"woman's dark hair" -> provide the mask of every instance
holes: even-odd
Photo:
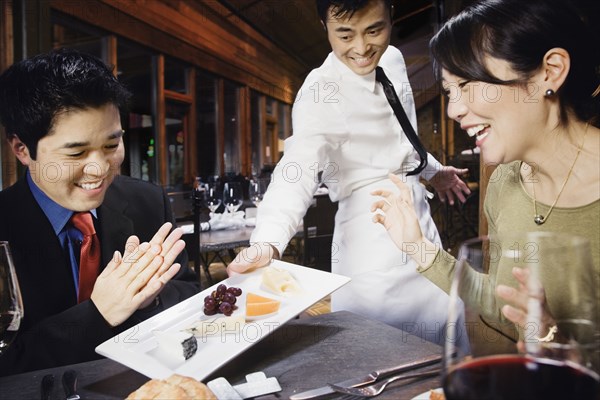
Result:
[[[329,16],[329,11],[332,6],[334,10],[334,16],[337,18],[347,15],[349,19],[357,11],[365,7],[370,2],[376,0],[316,0],[317,11],[320,19],[325,25]],[[383,0],[387,8],[391,10],[391,0]]]
[[[9,138],[16,135],[27,147],[33,160],[36,159],[38,141],[51,132],[55,118],[59,114],[66,111],[100,107],[111,103],[121,110],[126,106],[131,94],[115,77],[110,69],[99,59],[91,55],[68,49],[60,49],[45,54],[41,54],[14,64],[0,76],[0,122],[6,127],[6,133]]]
[[[435,71],[439,79],[442,67],[452,74],[465,79],[496,84],[524,84],[540,67],[545,53],[552,48],[563,48],[569,53],[571,62],[569,75],[557,93],[561,106],[561,119],[563,123],[567,121],[567,110],[572,110],[579,119],[596,123],[600,110],[600,95],[592,96],[600,83],[600,39],[587,25],[584,18],[568,0],[483,0],[472,5],[448,21],[432,39],[430,45]],[[520,79],[512,81],[503,81],[491,74],[484,62],[486,55],[509,62],[513,69],[520,75]]]

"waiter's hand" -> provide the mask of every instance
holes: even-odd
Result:
[[[243,249],[227,267],[227,272],[229,276],[231,276],[242,273],[268,265],[272,259],[279,259],[280,257],[278,250],[272,245],[266,242],[253,243],[250,247]]]
[[[455,198],[464,203],[466,199],[465,195],[469,195],[471,192],[465,182],[460,179],[459,175],[461,176],[467,173],[469,169],[460,169],[450,166],[443,166],[441,170],[434,175],[428,182],[433,186],[439,197],[441,202],[445,202],[448,201],[450,205],[454,205]]]

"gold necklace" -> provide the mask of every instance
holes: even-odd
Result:
[[[586,135],[589,127],[589,123],[588,123],[585,130],[581,145],[578,148],[576,156],[564,182],[556,198],[545,216],[538,214],[537,209],[537,205],[535,189],[535,183],[532,178],[533,197],[534,213],[534,222],[538,225],[544,224],[550,215],[558,201],[570,177],[583,147],[585,140]]]

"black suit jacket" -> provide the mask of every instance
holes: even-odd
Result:
[[[182,266],[177,276],[167,284],[160,295],[160,305],[136,313],[124,323],[115,328],[109,327],[90,299],[78,305],[68,254],[61,246],[49,221],[31,193],[26,179],[22,178],[14,185],[0,192],[0,240],[9,241],[24,303],[24,317],[16,340],[0,358],[0,375],[9,375],[25,371],[81,362],[100,357],[93,351],[97,345],[146,318],[159,312],[197,293],[199,289],[196,276],[188,267],[187,256],[184,251],[177,260]],[[165,192],[160,186],[125,176],[117,176],[107,191],[103,204],[98,208],[96,227],[101,244],[102,258],[101,268],[105,267],[116,250],[123,252],[127,238],[135,233],[142,241],[149,241],[164,222],[174,222],[171,207]]]

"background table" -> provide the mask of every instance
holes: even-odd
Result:
[[[208,284],[214,284],[209,268],[213,262],[218,261],[222,263],[226,266],[235,258],[236,254],[235,250],[241,247],[248,247],[249,243],[254,227],[248,226],[241,227],[237,229],[226,229],[205,231],[201,232],[198,238],[199,244],[193,242],[194,238],[193,231],[193,224],[187,223],[179,225],[186,232],[183,238],[186,242],[186,246],[188,253],[194,259],[197,250],[199,251],[200,263],[208,280]],[[295,261],[299,261],[302,244],[296,242],[289,245],[287,249],[296,249],[293,253]],[[303,225],[302,224],[291,241],[291,243],[304,238]],[[223,252],[228,254],[224,257]],[[196,273],[200,274],[199,269]]]
[[[347,312],[335,312],[314,317],[297,319],[291,321],[221,368],[203,381],[207,382],[217,377],[225,377],[233,384],[244,383],[246,374],[259,371],[265,372],[268,377],[277,377],[283,390],[275,394],[260,397],[260,399],[286,399],[293,394],[335,382],[362,375],[375,369],[392,366],[442,352],[440,347],[387,325]],[[74,368],[79,374],[79,394],[84,399],[122,399],[149,379],[148,378],[112,360],[104,359],[86,363],[0,378],[0,399],[39,399],[42,376],[52,372],[55,376],[55,385],[51,399],[65,398],[60,381],[63,371]],[[429,378],[416,381],[401,381],[391,384],[378,399],[410,399],[418,394],[440,386],[439,378]]]

